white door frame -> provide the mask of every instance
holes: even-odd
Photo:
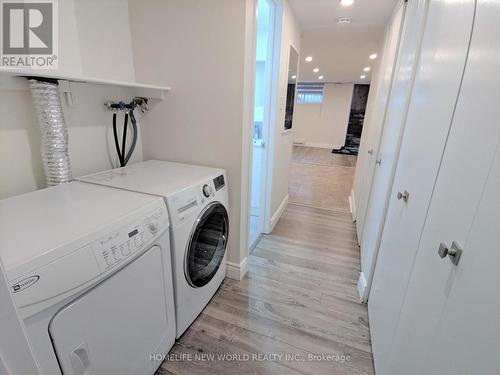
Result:
[[[269,234],[272,230],[272,194],[275,148],[275,142],[277,130],[277,126],[282,124],[277,124],[277,117],[279,110],[279,88],[281,65],[281,51],[282,29],[284,18],[284,7],[283,0],[270,0],[274,5],[274,35],[271,52],[271,77],[269,77],[271,84],[268,101],[269,107],[269,120],[267,130],[267,141],[265,165],[266,165],[266,175],[264,179],[265,190],[261,191],[261,195],[265,200],[263,206],[262,225],[262,233]],[[286,62],[288,65],[288,58]]]
[[[265,80],[265,84],[264,115],[262,129],[262,137],[263,145],[261,177],[262,184],[260,190],[260,199],[259,206],[261,209],[259,213],[259,229],[260,233],[264,233],[266,222],[266,216],[268,209],[267,205],[268,199],[267,194],[270,189],[268,189],[268,175],[269,165],[268,161],[271,160],[269,150],[271,131],[271,127],[273,123],[272,118],[272,100],[273,86],[274,64],[275,59],[274,52],[274,48],[276,41],[273,37],[275,35],[277,14],[277,5],[275,0],[267,0],[270,5],[270,11],[268,37],[269,42],[266,55],[270,58],[266,61]]]
[[[260,195],[259,230],[262,234],[271,232],[271,214],[272,184],[276,122],[276,118],[278,106],[279,78],[280,69],[281,37],[283,14],[283,5],[282,0],[268,0],[271,5],[270,26],[269,35],[273,36],[270,40],[268,47],[268,53],[269,59],[266,63],[266,85],[270,84],[266,89],[263,124],[262,129],[262,140],[264,144],[262,155],[261,186]],[[251,196],[252,180],[253,158],[253,130],[248,140],[250,147],[250,153],[249,158],[250,164],[249,195],[249,203],[248,217],[251,213]],[[247,233],[249,233],[249,227],[247,224]]]

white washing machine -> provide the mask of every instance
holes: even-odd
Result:
[[[82,181],[164,197],[169,212],[171,224],[170,230],[174,280],[174,290],[176,313],[177,338],[181,336],[206,306],[224,279],[226,271],[226,248],[229,228],[227,179],[224,170],[220,169],[154,160],[84,177],[78,180]]]
[[[162,362],[152,360],[151,356],[167,354],[175,341],[175,319],[168,215],[163,200],[152,196],[77,182],[73,182],[0,201],[0,252],[12,290],[15,302],[25,323],[27,333],[43,375],[72,374],[100,375],[153,374]]]

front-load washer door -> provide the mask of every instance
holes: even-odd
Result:
[[[165,355],[174,341],[175,328],[174,317],[169,315],[166,304],[173,301],[166,301],[164,276],[161,249],[156,245],[140,257],[59,311],[50,322],[49,331],[63,375],[124,375],[153,374],[162,362],[152,359],[156,355]]]
[[[184,263],[184,267],[186,279],[191,286],[197,288],[205,286],[214,277],[222,263],[226,249],[229,226],[228,214],[226,208],[219,202],[213,202],[204,209],[197,220],[191,234],[188,244]]]

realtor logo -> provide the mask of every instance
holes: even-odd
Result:
[[[52,69],[57,68],[57,0],[40,0],[36,1],[28,0],[24,1],[0,0],[1,5],[2,35],[1,39],[2,43],[1,50],[2,54],[0,62],[2,67],[10,67],[20,69],[34,68],[39,69]]]

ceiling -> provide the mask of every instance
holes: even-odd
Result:
[[[373,67],[376,62],[368,58],[371,53],[380,53],[384,31],[393,9],[398,0],[355,0],[353,5],[346,7],[341,6],[339,0],[288,0],[302,32],[301,51],[299,74],[299,82],[319,82],[318,75],[324,75],[324,82],[344,82],[367,83],[371,80],[371,71],[367,73],[363,72],[364,67]],[[351,17],[351,24],[340,24],[335,21],[340,17]],[[308,63],[304,60],[306,56],[313,56],[313,61]],[[313,68],[320,68],[318,73],[313,72]],[[366,79],[359,79],[362,74],[366,74]]]

